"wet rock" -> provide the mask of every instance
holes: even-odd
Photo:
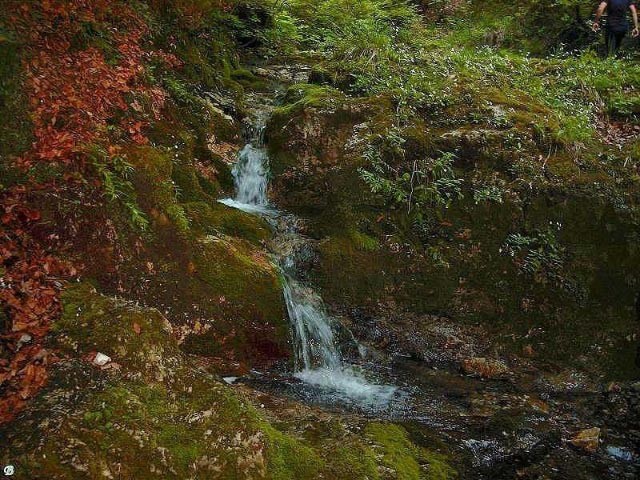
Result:
[[[281,82],[290,83],[306,83],[309,79],[311,70],[307,65],[274,65],[255,67],[251,72],[257,76]]]
[[[596,427],[591,428],[583,430],[579,432],[573,437],[571,438],[570,443],[574,446],[578,448],[582,449],[590,453],[594,453],[598,448],[599,441],[600,435],[600,428]]]
[[[528,400],[528,405],[535,411],[546,414],[549,414],[550,410],[549,404],[541,399],[531,398],[529,399]]]
[[[212,104],[223,111],[223,115],[228,114],[232,116],[236,115],[236,106],[234,98],[230,95],[223,93],[211,91],[209,92],[205,92],[204,95]]]
[[[600,390],[597,385],[587,377],[584,373],[568,369],[555,374],[546,374],[542,376],[535,381],[536,387],[545,392],[552,393],[596,393]]]
[[[508,368],[504,362],[497,360],[489,359],[482,357],[476,357],[463,360],[461,367],[465,374],[479,376],[483,378],[496,378],[504,376],[508,372]]]

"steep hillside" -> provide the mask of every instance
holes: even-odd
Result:
[[[640,283],[640,69],[637,39],[627,38],[619,58],[603,58],[602,38],[589,30],[594,2],[568,0],[519,2],[346,0],[54,0],[38,2],[7,0],[0,14],[0,408],[0,464],[16,466],[16,478],[261,478],[276,479],[631,478],[639,473],[640,366],[637,362]],[[396,402],[376,410],[314,387],[296,372],[300,339],[290,297],[291,279],[310,300],[303,315],[330,318],[330,339],[347,364],[396,389]],[[270,204],[260,211],[232,208],[238,173],[234,166],[252,135],[264,140]],[[363,397],[377,385],[355,383]],[[266,128],[256,132],[256,110]]]

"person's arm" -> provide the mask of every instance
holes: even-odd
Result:
[[[634,24],[634,28],[632,31],[632,36],[637,38],[640,34],[637,9],[635,4],[631,4],[630,7],[632,14]]]
[[[594,32],[597,32],[600,28],[600,19],[607,7],[608,2],[606,1],[602,1],[599,6],[596,12],[596,16],[592,27]]]

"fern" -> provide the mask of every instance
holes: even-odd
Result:
[[[126,161],[123,157],[119,156],[110,157],[106,150],[99,146],[93,145],[87,149],[87,153],[92,165],[101,181],[103,190],[103,194],[109,202],[119,203],[127,211],[131,223],[136,228],[143,231],[147,229],[149,223],[144,213],[137,204],[135,190],[130,179],[134,171],[134,167]]]
[[[416,159],[412,162],[407,162],[405,156],[405,139],[401,136],[399,127],[393,127],[384,135],[373,135],[362,156],[367,161],[367,167],[360,168],[359,173],[364,182],[368,185],[372,193],[381,195],[389,202],[398,206],[405,205],[409,213],[416,207],[420,209],[438,207],[447,207],[454,201],[463,197],[462,190],[463,180],[456,177],[453,166],[455,156],[449,152],[441,152],[437,158]]]

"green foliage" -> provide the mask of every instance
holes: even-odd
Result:
[[[595,121],[603,112],[625,117],[637,116],[638,102],[633,93],[640,80],[639,64],[612,59],[602,60],[589,51],[571,58],[562,54],[540,58],[499,47],[510,44],[511,35],[520,32],[529,12],[545,12],[549,17],[561,13],[568,18],[554,20],[553,25],[571,25],[575,16],[575,6],[580,6],[583,18],[593,9],[584,2],[530,2],[525,6],[504,2],[474,7],[472,15],[459,10],[455,18],[445,24],[424,23],[409,2],[334,0],[321,1],[291,0],[287,2],[276,2],[277,14],[286,18],[287,32],[297,32],[291,39],[300,48],[320,55],[320,67],[334,83],[348,93],[360,95],[387,95],[397,104],[396,114],[400,122],[408,124],[424,114],[435,117],[444,112],[467,111],[477,124],[484,122],[496,128],[516,127],[529,130],[544,148],[559,146],[575,152],[589,148],[596,140]],[[504,114],[498,118],[483,111],[487,105],[504,106]],[[494,45],[486,39],[493,32],[505,40]],[[538,27],[545,28],[553,22],[540,20]],[[429,10],[440,8],[427,1]],[[554,36],[561,32],[554,26]]]
[[[488,185],[474,190],[474,202],[478,203],[490,201],[492,202],[503,203],[503,194],[502,190],[498,187],[493,185]]]
[[[541,276],[553,280],[561,280],[560,274],[564,263],[565,252],[557,240],[556,233],[553,228],[542,231],[537,231],[533,235],[529,236],[517,233],[508,236],[502,249],[503,253],[507,254],[514,258],[519,267],[522,271],[534,276]]]
[[[176,228],[180,234],[184,234],[188,233],[190,225],[189,219],[181,205],[177,204],[167,206],[166,211],[168,217]]]
[[[298,25],[295,18],[287,11],[281,8],[274,11],[272,20],[273,24],[272,27],[264,31],[262,35],[262,40],[266,48],[269,53],[288,54],[292,54],[296,52],[297,48],[303,41],[303,37],[300,33]]]
[[[91,161],[92,165],[102,182],[103,192],[109,202],[117,203],[124,207],[128,214],[132,225],[141,230],[145,230],[148,226],[148,221],[144,213],[139,207],[136,200],[136,193],[131,180],[135,168],[130,164],[122,156],[110,156],[104,148],[96,145],[91,145],[87,151],[88,157]]]
[[[298,111],[304,108],[311,107],[321,107],[331,105],[337,105],[337,101],[345,98],[341,92],[331,87],[314,85],[315,84],[294,84],[288,88],[283,101],[284,105],[276,109],[275,114],[280,115],[289,116]]]
[[[411,162],[405,161],[404,140],[397,129],[392,129],[385,135],[375,135],[363,154],[369,165],[359,169],[361,177],[374,194],[380,194],[393,204],[398,205],[404,205],[410,213],[415,206],[420,212],[426,208],[447,207],[456,199],[462,199],[462,179],[456,177],[453,167],[455,156],[449,152],[442,152],[437,158],[417,158]]]

